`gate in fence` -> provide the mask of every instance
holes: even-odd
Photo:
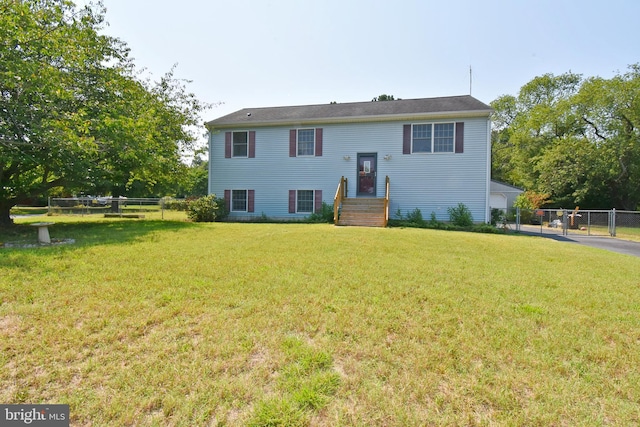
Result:
[[[505,213],[505,222],[509,228],[518,231],[538,232],[542,234],[550,234],[596,236],[607,236],[625,238],[632,240],[640,240],[640,212],[636,211],[602,210],[583,210],[549,209],[530,210],[517,208]]]

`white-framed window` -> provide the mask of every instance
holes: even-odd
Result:
[[[434,123],[433,140],[433,152],[441,152],[454,153],[454,137],[455,127],[454,123]]]
[[[414,124],[412,134],[412,152],[432,152],[431,148],[432,138],[432,124]]]
[[[412,124],[412,153],[453,153],[455,148],[455,123],[436,123],[432,124]]]
[[[315,129],[297,129],[297,156],[315,156]]]
[[[232,157],[248,157],[248,131],[242,131],[240,132],[232,132]]]
[[[231,212],[247,212],[248,202],[248,194],[247,190],[231,190]]]
[[[297,190],[296,203],[296,212],[301,213],[314,213],[314,190]]]

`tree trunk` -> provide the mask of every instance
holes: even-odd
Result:
[[[13,226],[14,225],[13,221],[10,216],[10,211],[12,206],[8,204],[0,203],[0,229],[3,228],[8,228]]]

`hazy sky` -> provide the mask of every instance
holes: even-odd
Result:
[[[472,95],[487,104],[502,94],[516,94],[520,87],[536,76],[548,73],[559,74],[570,71],[588,76],[610,77],[619,71],[624,72],[629,64],[640,62],[640,1],[545,0],[533,1],[396,0],[392,1],[365,0],[103,0],[109,25],[104,31],[127,42],[138,67],[144,67],[157,78],[177,64],[176,77],[194,81],[188,86],[202,101],[224,103],[204,114],[203,119],[210,120],[243,108],[256,107],[366,101],[384,92],[403,99],[468,94],[470,89],[469,66],[473,69]]]

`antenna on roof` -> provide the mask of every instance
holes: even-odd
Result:
[[[469,94],[471,97],[472,93],[472,67],[470,64],[469,69]]]

